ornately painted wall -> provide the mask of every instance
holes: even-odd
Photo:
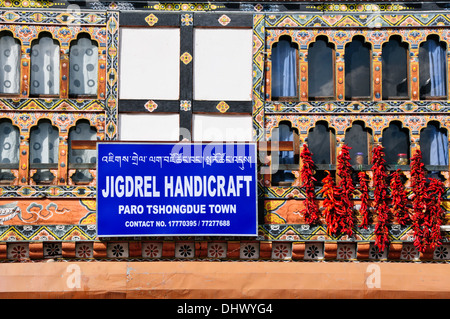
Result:
[[[301,162],[288,168],[297,178],[290,186],[271,185],[271,176],[262,163],[259,178],[259,233],[256,238],[198,237],[111,238],[100,240],[96,237],[95,167],[88,167],[92,180],[80,181],[73,178],[78,167],[68,164],[69,133],[79,120],[86,120],[96,131],[97,140],[178,141],[184,139],[195,141],[257,141],[261,151],[274,151],[275,142],[267,147],[266,141],[276,142],[274,131],[282,122],[288,123],[298,132],[298,140],[286,147],[298,153],[318,121],[324,121],[334,132],[335,153],[337,157],[345,142],[345,132],[358,120],[372,131],[373,147],[381,143],[382,134],[392,121],[399,121],[409,129],[411,155],[419,147],[420,131],[432,120],[447,128],[448,97],[440,100],[421,100],[418,95],[418,46],[431,34],[437,34],[448,47],[450,19],[442,7],[428,3],[412,6],[401,3],[387,4],[310,4],[220,2],[190,3],[87,2],[85,7],[53,2],[16,2],[0,1],[0,30],[8,31],[21,43],[19,94],[11,96],[0,96],[0,117],[9,119],[20,131],[20,160],[17,166],[10,168],[15,178],[0,185],[0,258],[7,262],[51,258],[83,260],[171,260],[200,259],[205,261],[220,260],[398,260],[406,261],[423,260],[445,261],[450,258],[447,231],[443,231],[443,244],[434,249],[419,253],[413,246],[414,232],[412,225],[400,225],[393,219],[388,223],[390,246],[382,252],[375,245],[375,222],[366,229],[355,226],[353,236],[329,234],[324,218],[319,225],[307,225],[302,212],[307,195],[299,177]],[[60,47],[60,94],[56,96],[29,96],[31,45],[42,32],[48,32]],[[383,43],[396,33],[409,45],[408,58],[410,99],[382,101],[380,93],[382,73],[380,56]],[[69,56],[71,44],[82,32],[98,45],[98,96],[72,98],[68,94]],[[272,45],[286,34],[299,46],[299,95],[297,100],[275,101],[270,97]],[[345,101],[344,58],[345,46],[355,35],[361,35],[372,47],[372,94],[367,101]],[[335,98],[325,101],[308,101],[308,48],[318,35],[325,35],[335,46]],[[38,183],[32,178],[39,168],[30,164],[30,133],[41,119],[47,119],[59,130],[58,162],[48,167],[55,178],[47,184]],[[316,185],[314,199],[319,208],[323,205],[322,185]],[[448,168],[441,171],[446,191],[449,186]],[[360,192],[352,200],[355,205],[360,204]],[[404,168],[405,177],[410,178],[410,168]],[[447,196],[445,192],[442,207],[447,208]],[[328,169],[336,171],[336,162]]]

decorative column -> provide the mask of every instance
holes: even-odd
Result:
[[[29,45],[28,46],[24,44],[21,47],[21,59],[20,72],[21,76],[20,85],[20,92],[21,98],[27,98],[29,95],[29,87],[30,65],[30,55],[31,49]]]
[[[20,151],[19,164],[19,170],[18,177],[19,185],[26,185],[28,184],[29,176],[29,137],[30,139],[29,133],[29,129],[26,130],[26,132],[22,129],[21,128],[20,140],[19,153]]]
[[[58,158],[59,156],[58,165],[59,163],[58,170],[58,174],[57,179],[58,185],[67,185],[68,171],[68,133],[67,131],[65,132],[60,132],[59,143],[59,153]]]
[[[60,52],[61,56],[60,61],[60,68],[61,72],[60,77],[60,97],[63,99],[67,99],[69,94],[69,87],[68,83],[69,71],[69,48],[70,47],[61,45]]]
[[[420,96],[419,91],[420,93],[419,80],[419,66],[418,57],[419,51],[417,45],[413,45],[415,46],[411,46],[410,53],[410,80],[409,82],[411,86],[410,87],[410,92],[411,100],[419,100]]]
[[[106,64],[107,66],[106,58],[104,54],[99,55],[98,78],[98,90],[97,94],[98,94],[97,98],[100,99],[105,99],[106,93]]]
[[[379,45],[376,48],[375,46],[373,51],[372,58],[372,63],[373,85],[373,90],[372,92],[374,101],[381,101],[382,99],[382,57],[381,59],[382,51]]]
[[[300,92],[300,101],[308,101],[308,63],[307,61],[308,49],[301,49],[299,52],[299,67],[300,71],[299,75],[300,79],[300,86],[299,84]]]
[[[336,61],[335,59],[336,67],[336,97],[338,101],[343,101],[345,98],[345,59],[344,55],[345,53],[345,49],[343,46],[342,48],[338,48],[335,53],[336,55]]]

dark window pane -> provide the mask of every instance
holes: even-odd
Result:
[[[98,69],[98,48],[90,38],[83,34],[70,48],[69,59],[69,96],[74,97],[81,95],[97,95]]]
[[[48,120],[41,120],[38,125],[33,127],[30,131],[30,159],[31,163],[42,163],[47,164],[54,163],[58,163],[59,132],[57,128]]]
[[[448,165],[448,143],[447,130],[439,127],[439,123],[429,123],[426,128],[423,129],[420,134],[420,149],[422,153],[422,160],[425,165]]]
[[[363,43],[363,39],[357,37],[345,47],[345,95],[347,99],[362,97],[370,97],[371,91],[370,54],[370,48],[367,44]]]
[[[18,40],[9,35],[9,33],[0,32],[0,94],[18,94],[20,90],[20,68],[21,48],[20,44]]]
[[[426,42],[422,43],[419,49],[419,74],[420,96],[421,98],[430,97],[441,97],[446,96],[446,68],[445,45],[434,38],[429,38]]]
[[[72,149],[72,140],[97,140],[97,133],[95,128],[91,126],[88,121],[80,120],[69,132],[69,136],[68,143],[70,148],[69,153],[69,163],[81,164],[84,163],[96,163],[96,150],[84,150]]]
[[[334,97],[333,61],[333,48],[328,44],[326,40],[318,38],[317,41],[311,44],[308,50],[308,93],[310,100],[319,97]]]
[[[295,129],[291,128],[290,122],[280,122],[279,127],[274,129],[272,137],[275,140],[281,141],[285,141],[294,142],[294,134]],[[272,176],[272,185],[276,185],[283,186],[291,185],[295,178],[295,177],[290,170],[278,169]],[[278,164],[298,164],[298,158],[295,158],[293,151],[281,151],[277,152],[272,152],[273,156],[278,156]]]
[[[346,131],[345,138],[345,143],[351,148],[349,151],[351,159],[351,165],[356,165],[356,157],[357,153],[362,153],[363,158],[364,160],[363,164],[368,164],[368,140],[367,131],[362,124],[358,123],[353,123],[352,127]]]
[[[408,97],[408,75],[407,69],[408,65],[407,60],[407,46],[405,43],[401,43],[399,37],[392,37],[389,42],[383,45],[382,54],[382,73],[383,79],[382,81],[383,99],[390,99],[400,97]]]
[[[10,120],[2,119],[0,122],[0,145],[2,146],[0,149],[0,163],[19,163],[19,149],[20,145],[19,130],[17,127],[13,126]]]
[[[330,131],[325,124],[317,123],[315,127],[310,130],[308,134],[308,146],[312,154],[312,158],[315,164],[331,164],[331,154],[330,135]]]
[[[396,164],[398,159],[398,154],[406,154],[407,158],[410,159],[410,144],[409,133],[408,129],[401,128],[401,124],[392,122],[387,129],[384,130],[382,136],[382,145],[384,148],[385,155],[385,159],[387,164]]]
[[[290,42],[290,38],[285,38],[281,37],[279,42],[274,45],[272,49],[272,98],[276,99],[284,97],[297,97],[297,48]]]

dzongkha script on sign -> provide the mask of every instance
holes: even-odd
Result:
[[[98,143],[97,204],[97,226],[98,236],[137,236],[160,235],[257,235],[256,143],[213,144],[209,143],[188,144],[146,143]]]

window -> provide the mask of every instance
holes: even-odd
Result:
[[[290,186],[294,182],[295,178],[291,171],[294,170],[298,170],[299,160],[299,147],[298,130],[291,127],[291,123],[287,121],[281,121],[277,129],[276,127],[273,131],[272,138],[275,141],[287,141],[293,143],[293,151],[287,151],[281,150],[277,152],[273,150],[271,151],[272,161],[272,167],[277,169],[272,176],[272,185],[285,186]]]
[[[94,44],[95,42],[91,41],[89,37],[82,34],[74,44],[70,46],[69,77],[69,96],[75,97],[80,96],[97,96],[98,76],[98,47]]]
[[[253,138],[252,133],[252,117],[249,115],[239,115],[235,114],[231,115],[225,114],[218,115],[212,114],[194,114],[192,118],[192,133],[194,141],[222,141],[226,142],[235,141],[252,141]],[[183,128],[179,133],[183,134]],[[156,133],[159,135],[162,133]]]
[[[382,134],[382,145],[384,149],[386,164],[391,165],[395,165],[398,161],[401,154],[405,154],[406,158],[410,158],[410,138],[408,129],[402,127],[402,122],[394,121],[390,123],[389,127],[384,130]]]
[[[426,42],[422,43],[419,49],[419,74],[420,96],[421,99],[441,99],[446,98],[447,92],[446,83],[446,48],[445,43],[439,42],[439,38],[433,35],[428,37]]]
[[[179,141],[180,136],[183,132],[180,131],[180,118],[179,114],[171,114],[165,113],[153,114],[147,114],[119,113],[119,132],[120,140],[127,141]]]
[[[439,122],[433,122],[428,123],[427,127],[421,130],[420,135],[420,149],[422,153],[422,160],[425,165],[448,165],[448,137],[446,128],[441,128]]]
[[[0,121],[0,143],[1,147],[0,152],[0,163],[4,164],[9,163],[19,164],[19,147],[20,143],[19,136],[19,132],[18,128],[12,125],[11,121],[4,119]]]
[[[20,64],[21,50],[19,41],[7,33],[2,31],[0,34],[0,91],[1,94],[19,94],[20,90]]]
[[[43,33],[38,40],[33,41],[31,48],[30,95],[38,96],[41,95],[59,95],[60,81],[60,53],[59,46],[56,41],[53,40],[49,34]]]
[[[345,46],[345,97],[347,100],[356,99],[369,99],[371,96],[371,49],[370,44],[364,42],[364,37],[360,36],[355,36],[352,41]]]
[[[382,96],[384,100],[406,98],[408,97],[408,88],[409,84],[408,79],[408,45],[401,41],[401,37],[395,35],[390,37],[389,41],[382,46]]]
[[[50,121],[46,120],[40,120],[38,125],[32,128],[30,132],[30,169],[37,169],[37,172],[31,178],[37,183],[50,183],[55,177],[49,170],[58,168],[58,158],[59,136],[58,129],[52,125]]]
[[[297,80],[298,76],[298,69],[297,65],[298,61],[298,49],[296,44],[291,43],[291,38],[288,36],[281,36],[279,42],[275,43],[272,48],[272,58],[271,56],[272,64],[272,99],[277,100],[289,98],[296,98],[298,94],[297,92],[298,82]]]
[[[330,171],[331,175],[335,177],[335,173],[336,155],[335,157],[336,142],[334,130],[329,128],[327,122],[323,121],[318,121],[315,126],[308,132],[307,141],[308,147],[312,155],[312,159],[317,169],[317,170],[314,176],[316,179],[316,184],[321,184],[323,177],[324,179],[327,175],[324,170]]]
[[[72,148],[72,140],[88,140],[95,141],[97,138],[97,132],[95,127],[90,126],[90,123],[86,120],[81,120],[77,122],[76,126],[70,129],[69,134],[69,144],[70,148],[69,157],[69,168],[76,169],[75,174],[71,176],[72,181],[77,184],[82,183],[88,183],[92,181],[94,177],[90,174],[89,169],[96,168],[96,150],[80,150]]]
[[[252,89],[252,49],[253,37],[251,29],[243,28],[194,28],[193,43],[193,100],[231,101],[250,101],[251,97],[250,93]],[[183,58],[186,62],[190,60],[190,56],[185,53],[184,44],[182,48],[178,47]],[[159,68],[163,74],[167,73],[168,65],[162,65],[158,60]],[[164,37],[161,44],[157,46],[157,51],[161,51],[161,47],[165,47],[167,42],[167,37]],[[180,55],[177,55],[174,61],[179,65]],[[180,76],[172,77],[172,81],[178,80]],[[157,82],[161,82],[159,72]],[[145,51],[145,58],[148,59],[148,53]],[[132,43],[133,51],[136,44]],[[176,53],[176,51],[172,48],[171,52]],[[165,56],[171,56],[170,52]]]
[[[19,169],[19,149],[20,145],[19,134],[19,129],[12,125],[11,121],[3,119],[4,120],[0,120],[0,143],[1,147],[0,152],[0,183],[10,183],[16,177],[11,173],[11,169]]]
[[[119,63],[119,99],[174,100],[178,100],[180,95],[180,56],[184,54],[184,51],[180,53],[180,28],[130,28],[121,26],[119,32],[120,32]],[[138,74],[144,74],[149,75],[143,82]]]
[[[335,164],[334,153],[335,147],[335,143],[334,132],[328,127],[328,123],[323,121],[319,121],[308,133],[307,141],[309,149],[313,155],[312,154],[312,158],[315,164]]]
[[[334,95],[334,45],[328,43],[328,37],[319,36],[314,43],[311,44],[308,50],[308,95],[310,100],[327,99],[333,99]]]
[[[371,130],[365,127],[364,122],[359,121],[355,121],[350,128],[346,131],[345,136],[345,144],[352,148],[349,151],[351,161],[351,165],[366,165],[371,163],[371,155],[372,137]],[[362,163],[358,161],[362,158]]]

